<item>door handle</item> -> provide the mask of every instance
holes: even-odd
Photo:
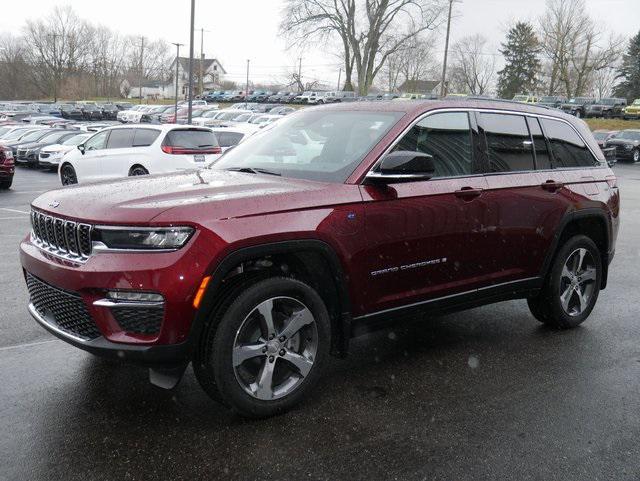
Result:
[[[481,195],[483,190],[479,188],[470,187],[466,186],[461,188],[461,189],[454,192],[455,196],[463,199],[469,201]]]
[[[562,188],[564,184],[560,182],[558,182],[554,180],[548,180],[542,184],[541,185],[542,188],[550,192],[555,192]]]

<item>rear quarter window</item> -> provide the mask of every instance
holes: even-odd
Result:
[[[595,158],[582,139],[571,126],[562,121],[547,119],[541,119],[543,127],[549,141],[553,155],[555,167],[560,168],[591,167],[600,165],[600,162]]]
[[[133,147],[143,147],[150,146],[157,138],[160,134],[160,130],[150,129],[136,129],[133,142]]]

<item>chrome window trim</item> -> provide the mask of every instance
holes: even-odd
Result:
[[[390,145],[383,151],[363,178],[361,184],[372,174],[379,165],[384,157],[390,152],[413,127],[426,118],[437,113],[460,112],[471,113],[492,113],[512,115],[518,115],[532,118],[553,120],[565,123],[572,129],[584,143],[593,157],[600,165],[580,167],[565,167],[549,169],[544,170],[557,171],[591,169],[596,169],[605,168],[607,164],[601,161],[591,147],[584,137],[568,120],[558,117],[552,115],[518,111],[506,109],[485,108],[477,107],[452,107],[450,108],[439,108],[431,110],[420,115],[402,131]],[[479,175],[512,174],[518,174],[536,172],[541,172],[535,169],[528,171],[510,171],[499,173],[486,172],[444,177],[437,177],[424,181],[458,178],[462,178]],[[543,134],[547,140],[548,138],[543,128]]]

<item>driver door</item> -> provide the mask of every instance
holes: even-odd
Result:
[[[476,289],[485,283],[490,275],[490,264],[482,261],[483,252],[488,253],[484,218],[486,210],[483,194],[487,184],[474,155],[475,133],[468,112],[441,112],[432,114],[419,121],[402,137],[393,150],[421,152],[432,156],[436,173],[431,179],[385,185],[361,185],[365,215],[365,228],[368,245],[359,255],[360,259],[353,265],[360,265],[364,271],[358,277],[365,279],[360,306],[366,314],[439,298]]]
[[[106,147],[110,132],[106,130],[97,133],[85,141],[84,146],[84,155],[80,156],[74,166],[78,177],[83,182],[99,181],[102,177],[101,164],[102,159],[106,154]]]

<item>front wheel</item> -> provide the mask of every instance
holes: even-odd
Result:
[[[61,181],[63,186],[72,185],[78,183],[77,176],[75,170],[71,164],[65,164],[61,170]]]
[[[213,317],[203,335],[202,347],[194,360],[194,369],[201,386],[215,399],[219,399],[242,415],[255,418],[266,417],[285,412],[300,402],[316,384],[329,352],[330,336],[330,321],[326,307],[317,292],[306,284],[294,279],[278,277],[265,279],[245,286],[228,297]]]
[[[640,149],[634,149],[632,157],[634,163],[636,163],[640,162]]]
[[[583,235],[579,235],[571,238],[559,249],[543,287],[539,295],[528,299],[529,308],[536,319],[552,327],[565,329],[578,326],[587,319],[594,307],[600,290],[602,275],[602,263],[599,249],[589,237]]]

